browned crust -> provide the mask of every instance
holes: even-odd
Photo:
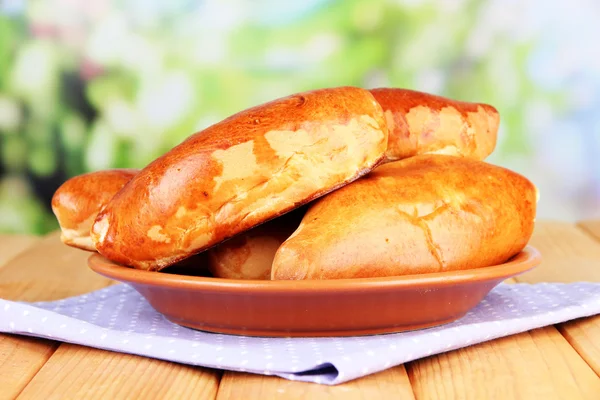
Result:
[[[299,227],[277,251],[272,268],[272,279],[326,279],[389,276],[467,269],[499,264],[523,249],[532,235],[536,205],[536,189],[530,181],[515,172],[483,162],[460,157],[441,155],[421,155],[383,165],[367,176],[316,201],[308,210]]]
[[[219,244],[206,251],[208,262],[208,268],[214,277],[229,279],[271,279],[271,267],[275,253],[279,247],[298,227],[307,207],[301,207]]]
[[[55,191],[51,202],[51,206],[61,229],[61,240],[67,245],[89,251],[95,250],[89,234],[92,224],[98,213],[108,202],[139,170],[133,169],[112,169],[83,174],[70,178]]]
[[[291,210],[362,176],[382,161],[387,143],[387,129],[381,107],[369,92],[360,88],[342,87],[301,93],[245,110],[192,136],[145,168],[120,191],[99,214],[92,229],[92,237],[99,252],[113,261],[143,269],[158,270]]]
[[[420,154],[437,153],[461,156],[478,160],[483,160],[492,153],[495,147],[500,120],[498,111],[492,106],[484,103],[465,102],[407,89],[379,88],[370,90],[385,112],[389,133],[388,148],[386,155],[388,162]]]

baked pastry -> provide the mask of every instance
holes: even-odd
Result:
[[[397,160],[420,154],[434,153],[461,156],[482,161],[494,151],[500,121],[498,112],[492,105],[458,101],[443,97],[411,90],[390,88],[379,88],[370,90],[384,111],[389,131],[388,147],[386,157],[388,161]]]
[[[267,280],[271,279],[271,266],[276,252],[280,246],[297,228],[307,208],[302,207],[263,224],[215,246],[206,251],[209,270],[214,277],[230,279]]]
[[[462,102],[421,92],[402,89],[382,88],[371,91],[384,110],[388,127],[388,149],[386,153],[388,161],[429,153],[445,153],[477,159],[484,159],[494,150],[499,122],[499,115],[495,108],[485,104]],[[241,279],[270,279],[271,264],[278,248],[298,226],[299,220],[288,223],[280,218],[242,234],[209,250],[209,268],[215,277]]]
[[[271,264],[276,250],[298,226],[306,210],[304,206],[241,234],[206,251],[182,260],[163,270],[164,272],[200,276],[211,276],[234,279],[270,279]],[[94,219],[102,208],[138,171],[133,169],[127,170],[103,170],[74,177],[65,182],[55,193],[52,204],[54,211],[57,216],[62,232],[61,238],[64,243],[88,251],[96,251],[89,234]]]
[[[536,189],[530,181],[515,172],[480,161],[445,155],[420,155],[380,166],[368,175],[316,201],[308,210],[299,227],[277,251],[272,266],[272,279],[326,279],[395,276],[477,268],[502,263],[523,249],[532,235],[536,208]]]
[[[134,169],[113,169],[88,173],[73,177],[64,182],[54,193],[51,203],[51,207],[58,221],[61,231],[61,241],[67,245],[89,251],[96,251],[90,236],[90,230],[98,213],[108,202],[138,171]]]
[[[348,183],[367,173],[383,160],[388,136],[382,109],[368,90],[350,87],[340,87],[300,93],[245,110],[190,137],[140,171],[123,189],[119,191],[99,214],[90,232],[97,250],[111,260],[141,269],[159,270],[285,213]]]

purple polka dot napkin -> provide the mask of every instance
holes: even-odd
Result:
[[[26,303],[0,300],[0,332],[41,337],[114,351],[134,354],[182,363],[221,369],[276,375],[289,379],[329,384],[337,384],[416,359],[540,327],[600,313],[600,284],[582,282],[567,284],[500,284],[474,309],[460,320],[438,327],[402,333],[357,337],[333,338],[254,338],[201,332],[173,324],[156,311],[131,287],[125,284],[116,285],[84,295],[51,302]]]

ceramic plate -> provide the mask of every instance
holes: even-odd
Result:
[[[171,321],[184,326],[206,331],[238,335],[291,337],[308,336],[344,336],[389,333],[431,327],[451,322],[463,316],[483,299],[491,289],[504,280],[529,270],[540,263],[541,257],[538,251],[529,246],[504,264],[470,270],[380,278],[296,281],[254,281],[225,279],[138,270],[118,265],[97,254],[92,255],[88,262],[92,270],[106,277],[129,284],[145,297],[153,307]]]

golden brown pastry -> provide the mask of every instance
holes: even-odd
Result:
[[[405,89],[379,88],[370,90],[384,111],[389,131],[388,147],[386,155],[388,161],[397,160],[420,154],[435,153],[462,156],[479,160],[485,159],[495,148],[500,119],[497,110],[490,105],[457,101],[439,96]]]
[[[92,228],[92,238],[98,251],[111,260],[145,270],[159,270],[295,208],[348,183],[367,173],[383,160],[387,142],[387,129],[381,107],[367,89],[341,87],[300,93],[248,109],[193,135],[142,170],[100,212]]]
[[[214,277],[233,279],[249,279],[268,280],[271,276],[271,266],[276,252],[279,247],[297,228],[307,208],[302,207],[256,227],[216,246],[206,251],[208,262],[208,268]]]
[[[302,207],[241,234],[204,252],[182,260],[162,272],[201,276],[206,276],[209,271],[215,277],[235,279],[270,279],[271,266],[276,250],[298,226],[307,207]],[[53,200],[53,208],[59,219],[63,233],[61,237],[66,244],[89,251],[95,251],[89,232],[94,218],[112,196],[139,171],[132,170],[104,170],[73,177],[62,185],[55,193]]]
[[[487,157],[493,151],[499,122],[498,113],[493,107],[483,104],[461,102],[425,93],[401,89],[386,89],[373,89],[373,94],[383,107],[388,119],[389,136],[387,158],[391,160],[426,153],[444,152],[479,159]],[[295,229],[300,221],[289,224],[283,223],[280,217],[221,244],[208,251],[209,267],[214,276],[222,278],[245,279],[270,279],[271,264],[276,251]],[[427,118],[422,124],[417,123],[419,118]],[[396,118],[402,122],[396,123]]]
[[[113,169],[84,174],[71,178],[62,184],[54,193],[51,203],[52,210],[57,218],[61,231],[61,241],[70,246],[90,251],[96,251],[90,236],[90,229],[98,213],[106,204],[138,171],[134,169]]]
[[[299,227],[277,252],[272,267],[272,279],[326,279],[392,276],[477,268],[502,263],[524,248],[532,233],[536,207],[536,190],[533,184],[521,175],[500,167],[465,158],[443,155],[422,155],[382,165],[368,175],[316,201],[308,210]]]

